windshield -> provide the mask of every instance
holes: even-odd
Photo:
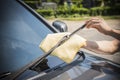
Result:
[[[1,1],[0,2],[0,36],[0,73],[10,71],[15,71],[21,68],[30,62],[34,60],[38,57],[43,54],[42,50],[39,49],[39,45],[42,40],[43,40],[48,33],[53,33],[46,25],[32,14],[29,11],[16,1],[12,0],[3,0]]]

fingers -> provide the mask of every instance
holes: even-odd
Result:
[[[99,25],[100,27],[100,23],[95,23],[91,25],[89,25],[89,28],[94,28],[101,32],[100,29]]]
[[[100,18],[93,18],[87,21],[86,22],[86,27],[89,28],[94,28],[98,30],[100,32],[106,34],[111,31],[111,29],[105,21],[104,19]]]
[[[99,20],[99,18],[98,17],[94,17],[90,19],[85,22],[88,22],[92,20]]]
[[[86,21],[86,23],[93,20],[100,20],[100,18],[96,17],[94,17]]]
[[[98,18],[93,18],[89,20],[86,22],[86,27],[89,28],[96,28],[98,25],[99,27],[99,25],[101,22],[102,21]]]

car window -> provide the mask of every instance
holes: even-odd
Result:
[[[53,33],[53,31],[49,29],[46,25],[32,14],[29,11],[16,1],[12,0],[3,0],[1,1],[0,2],[0,37],[0,73],[2,72],[11,71],[15,71],[21,68],[32,61],[33,60],[34,60],[38,57],[43,53],[41,49],[40,51],[39,45],[40,43],[45,37],[48,33]],[[48,62],[49,66],[51,63],[52,62]],[[49,60],[53,61],[52,59]],[[6,5],[3,5],[4,4]]]

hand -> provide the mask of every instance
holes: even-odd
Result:
[[[110,31],[111,33],[112,28],[110,28],[106,22],[105,23],[104,19],[97,18],[93,18],[91,19],[86,22],[87,26],[85,27],[90,28],[94,28],[98,30],[100,32],[104,34],[109,35]]]

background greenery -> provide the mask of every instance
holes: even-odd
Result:
[[[71,18],[77,19],[82,18],[82,19],[87,17],[96,16],[105,16],[107,19],[109,15],[109,18],[115,18],[120,19],[120,1],[118,0],[70,0],[72,2],[70,4],[66,2],[69,1],[69,0],[24,0],[25,2],[26,3],[34,9],[40,14],[46,18],[60,18],[73,19]],[[52,2],[52,5],[46,5],[48,4],[43,5],[45,2],[48,3]]]

